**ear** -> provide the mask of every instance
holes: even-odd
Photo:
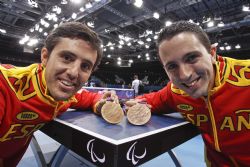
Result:
[[[46,66],[47,63],[49,58],[49,53],[47,49],[48,48],[43,47],[41,51],[41,61],[44,66]]]

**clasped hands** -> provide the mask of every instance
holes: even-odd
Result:
[[[136,125],[143,125],[147,123],[150,120],[151,116],[151,106],[147,104],[145,99],[131,99],[126,101],[120,102],[118,96],[117,96],[115,91],[104,91],[102,97],[99,101],[96,106],[96,113],[102,116],[103,119],[112,124],[117,124],[121,122],[125,114],[127,117],[127,119],[131,124]]]

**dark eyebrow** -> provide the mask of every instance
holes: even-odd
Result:
[[[184,58],[191,55],[196,55],[201,53],[197,51],[192,51],[194,52],[190,52],[184,55]]]
[[[200,54],[200,52],[194,51],[190,52],[189,52],[184,55],[183,58],[184,59],[189,56],[194,55]],[[168,62],[163,66],[166,67],[170,64],[175,63],[174,61],[169,61],[171,62]]]
[[[63,50],[63,51],[58,52],[61,54],[59,55],[69,55],[75,57],[77,56],[73,53],[72,52]]]
[[[60,54],[63,55],[69,55],[75,57],[77,57],[77,55],[69,51],[63,50],[65,51],[61,51]],[[94,64],[90,61],[87,59],[81,59],[90,65],[93,66]]]

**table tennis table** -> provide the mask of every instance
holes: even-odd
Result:
[[[62,145],[58,150],[49,166],[59,166],[68,149],[76,153],[96,166],[113,167],[122,167],[137,166],[158,156],[163,153],[170,151],[171,155],[171,149],[177,146],[199,134],[198,130],[190,123],[183,120],[184,119],[170,117],[165,115],[153,115],[148,123],[142,126],[136,126],[129,123],[124,117],[121,123],[115,125],[107,123],[104,119],[90,111],[77,111],[70,111],[66,112],[54,120],[43,127],[41,131],[60,143]],[[41,158],[41,152],[37,150],[36,158]],[[32,141],[33,145],[37,146],[36,141]],[[41,166],[44,166],[45,162],[42,162]]]

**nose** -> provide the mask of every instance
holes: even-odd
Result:
[[[79,65],[76,63],[72,63],[71,66],[69,66],[67,70],[67,74],[71,80],[73,80],[79,77],[80,71],[80,65]]]
[[[180,65],[179,70],[179,76],[180,80],[184,81],[188,81],[192,76],[192,67],[189,66],[191,65],[182,64],[184,65]]]

